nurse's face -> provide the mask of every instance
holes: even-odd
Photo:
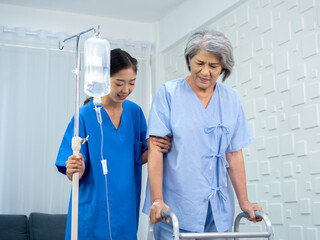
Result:
[[[135,87],[136,73],[131,67],[126,69],[121,70],[117,73],[113,74],[111,78],[110,79],[110,93],[109,95],[114,102],[122,103],[131,93],[134,89]]]
[[[193,58],[189,59],[190,69],[191,75],[191,84],[200,89],[205,90],[214,87],[218,78],[222,71],[222,67],[220,62],[220,58],[204,50],[200,50]]]

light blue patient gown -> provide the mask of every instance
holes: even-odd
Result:
[[[226,153],[240,150],[254,140],[248,123],[235,90],[223,84],[217,82],[214,93],[207,107],[204,107],[186,80],[186,77],[164,83],[155,95],[149,116],[147,137],[152,136],[172,136],[171,149],[164,157],[163,164],[163,193],[164,201],[177,216],[181,229],[192,232],[203,232],[205,225],[209,206],[210,205],[215,226],[218,232],[225,232],[232,228],[234,212],[234,202],[233,189],[227,171],[229,165],[226,159]],[[148,214],[150,209],[150,193],[148,186],[143,212]]]
[[[147,149],[146,140],[145,141],[147,128],[144,115],[140,107],[132,102],[125,100],[123,103],[123,112],[121,117],[121,121],[118,131],[114,126],[105,110],[101,107],[103,135],[104,136],[103,155],[107,160],[108,170],[107,179],[109,202],[111,229],[113,240],[133,239],[137,239],[137,233],[139,214],[141,186],[141,153]],[[82,139],[89,135],[89,141],[81,146],[81,152],[83,155],[86,167],[85,172],[79,183],[79,210],[78,239],[81,240],[87,239],[91,240],[105,240],[109,239],[109,233],[106,197],[106,186],[101,163],[101,139],[100,126],[98,122],[92,101],[80,108],[79,135]],[[68,126],[61,144],[57,158],[56,165],[59,171],[65,174],[66,170],[65,165],[68,157],[72,155],[71,142],[74,132],[74,121],[72,119]],[[66,239],[70,240],[71,232],[71,199],[70,197],[66,234]]]

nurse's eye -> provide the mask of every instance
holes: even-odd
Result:
[[[136,84],[133,82],[131,83],[129,83],[129,85],[134,86]]]
[[[122,84],[116,83],[116,87],[117,85],[119,87],[124,85]]]

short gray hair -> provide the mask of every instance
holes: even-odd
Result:
[[[233,49],[231,44],[229,40],[223,33],[216,31],[212,29],[201,30],[196,32],[189,37],[184,53],[188,68],[190,69],[189,63],[189,59],[192,59],[200,50],[204,50],[220,58],[221,63],[223,71],[223,77],[222,81],[225,81],[230,75],[232,71],[234,64]]]

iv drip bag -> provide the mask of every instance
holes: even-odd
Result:
[[[110,92],[110,45],[108,41],[99,37],[95,36],[86,40],[84,44],[84,91],[88,96],[96,98],[100,98],[106,95]]]

